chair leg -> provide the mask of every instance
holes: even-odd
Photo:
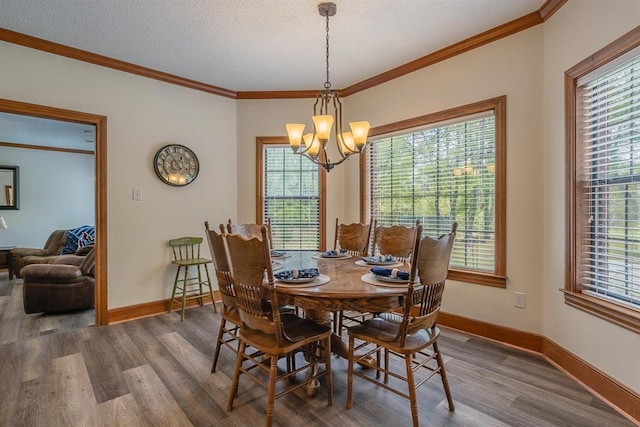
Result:
[[[354,357],[354,337],[349,335],[349,342],[348,365],[348,379],[347,383],[348,387],[346,408],[349,409],[352,407],[352,399],[353,379]]]
[[[411,411],[413,423],[413,427],[419,427],[419,423],[417,403],[415,383],[413,372],[413,364],[411,355],[405,355],[405,361],[407,377],[407,382],[409,398],[411,407]]]
[[[237,394],[239,382],[239,378],[241,370],[245,352],[246,344],[244,341],[240,341],[240,345],[238,351],[236,362],[236,366],[232,383],[229,399],[227,407],[227,411],[233,411],[233,402]]]
[[[269,385],[267,402],[266,417],[266,423],[267,427],[272,427],[272,422],[274,410],[275,390],[276,385],[277,367],[278,355],[271,355],[270,361],[269,380]]]
[[[454,411],[455,409],[450,390],[447,378],[443,361],[436,342],[434,342],[433,345],[434,351],[436,354],[436,358],[438,366],[440,370],[440,374],[445,392],[447,399],[449,407],[449,411]]]
[[[387,384],[388,384],[389,376],[388,372],[389,370],[389,351],[386,347],[384,350],[385,360],[385,366],[384,383]]]
[[[211,372],[211,373],[215,373],[218,359],[221,345],[226,324],[226,320],[222,317],[221,321],[217,339],[216,344],[216,348],[214,352],[213,361]]]

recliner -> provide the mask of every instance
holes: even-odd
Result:
[[[95,281],[94,277],[95,263],[95,249],[92,249],[86,256],[66,255],[58,256],[53,264],[32,264],[24,267],[21,272],[24,279],[23,288],[23,302],[25,314],[42,312],[51,313],[93,308],[95,300]]]

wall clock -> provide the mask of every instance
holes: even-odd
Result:
[[[156,173],[160,180],[169,185],[174,186],[183,186],[187,185],[196,179],[199,171],[199,162],[194,152],[185,146],[178,144],[170,144],[159,149],[155,155],[153,165]]]

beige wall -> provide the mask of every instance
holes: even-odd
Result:
[[[565,305],[559,289],[564,286],[564,239],[565,235],[564,214],[565,193],[564,188],[565,169],[564,164],[564,72],[571,67],[640,24],[640,0],[617,0],[604,2],[599,0],[568,1],[544,26],[544,104],[544,129],[543,148],[544,168],[541,180],[544,184],[544,240],[543,244],[544,268],[543,281],[544,288],[543,335],[640,393],[640,335],[609,323],[591,315]]]
[[[542,28],[538,26],[533,28],[353,96],[348,99],[350,109],[356,110],[359,116],[366,117],[376,126],[435,112],[503,95],[507,95],[507,289],[502,289],[465,283],[449,282],[443,303],[443,310],[459,315],[537,333],[542,332],[542,289],[541,285],[542,245],[542,189],[539,182],[542,169],[541,145],[542,131],[540,124],[542,120]],[[526,292],[527,306],[524,310],[513,306],[513,291]],[[351,202],[357,199],[356,193],[345,196]],[[356,203],[350,203],[350,209],[357,209]]]
[[[108,307],[114,308],[170,298],[174,271],[169,265],[170,253],[166,243],[168,239],[185,235],[203,236],[203,221],[207,219],[215,223],[236,215],[236,116],[235,100],[220,97],[6,43],[0,42],[2,65],[0,72],[0,98],[92,113],[107,116],[108,202]],[[194,150],[201,163],[200,176],[191,184],[182,188],[170,187],[159,181],[152,168],[153,156],[158,149],[168,143],[181,143]],[[143,189],[143,201],[132,201],[132,188]]]

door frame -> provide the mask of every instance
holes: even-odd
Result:
[[[107,161],[106,157],[107,135],[107,117],[93,114],[4,99],[0,98],[0,112],[10,113],[71,122],[94,125],[95,129],[94,181],[96,234],[95,258],[96,262],[95,269],[95,325],[108,325],[107,298],[107,185]]]

